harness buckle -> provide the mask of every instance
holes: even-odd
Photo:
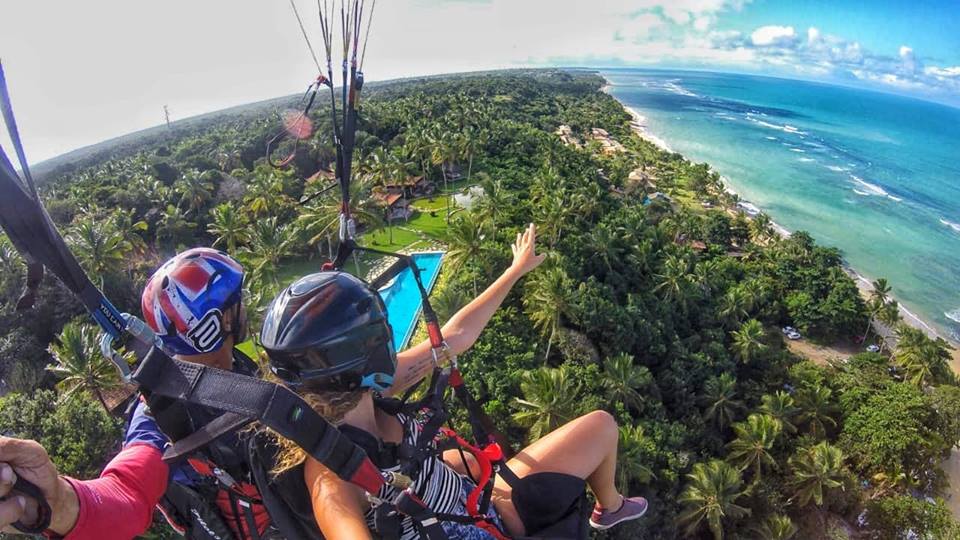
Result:
[[[436,347],[431,349],[434,367],[439,367],[444,363],[449,363],[452,368],[457,368],[457,356],[452,353],[448,344],[445,340],[441,342],[441,347]]]

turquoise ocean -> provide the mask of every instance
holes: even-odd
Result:
[[[647,133],[693,161],[708,163],[725,178],[727,185],[786,229],[808,231],[818,242],[840,248],[848,264],[866,279],[887,278],[893,286],[893,295],[908,310],[931,325],[941,335],[960,340],[960,109],[895,95],[801,81],[733,74],[663,70],[612,69],[601,72],[611,85],[608,92],[642,117]]]

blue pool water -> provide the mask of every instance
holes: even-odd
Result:
[[[406,347],[414,331],[421,312],[422,302],[412,271],[408,268],[404,270],[386,287],[379,291],[386,305],[388,314],[388,321],[393,330],[393,334],[395,349],[399,351]],[[444,252],[428,252],[413,254],[414,260],[420,270],[421,276],[428,293],[432,290],[438,276]]]
[[[646,118],[647,130],[664,141],[670,148],[696,161],[706,161],[724,176],[730,186],[789,230],[808,230],[817,240],[840,248],[851,266],[868,278],[888,277],[895,297],[917,315],[936,326],[940,333],[960,338],[960,113],[960,109],[887,94],[806,82],[740,75],[681,71],[620,69],[604,71],[614,96]]]

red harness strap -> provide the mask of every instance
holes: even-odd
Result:
[[[503,460],[503,452],[498,443],[492,443],[481,449],[472,445],[449,428],[444,427],[440,430],[445,436],[456,441],[459,446],[473,455],[480,469],[480,473],[477,479],[477,484],[468,495],[466,503],[466,510],[469,516],[474,519],[476,526],[486,531],[498,540],[511,540],[497,526],[487,520],[487,517],[479,512],[479,501],[487,484],[491,481],[494,474],[493,463]]]

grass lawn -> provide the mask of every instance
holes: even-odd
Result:
[[[438,211],[446,210],[446,201],[443,195],[436,194],[430,197],[417,199],[411,202],[413,206],[423,211],[429,211],[433,210]],[[455,207],[456,205],[455,201],[451,198],[451,208]]]
[[[419,231],[436,240],[443,240],[446,235],[447,225],[445,215],[445,210],[435,210],[432,217],[430,211],[420,211],[403,226]]]
[[[390,236],[391,234],[386,227],[365,233],[360,240],[362,245],[381,250],[392,251],[398,251],[403,249],[412,244],[421,240],[420,236],[414,231],[406,227],[403,223],[398,221],[392,226],[392,243]]]

